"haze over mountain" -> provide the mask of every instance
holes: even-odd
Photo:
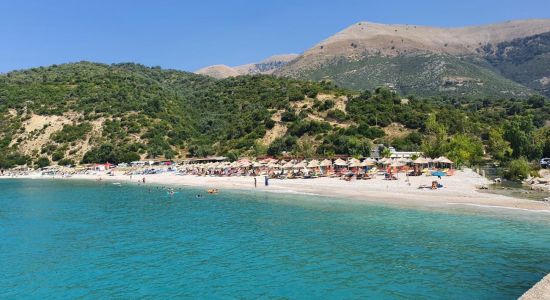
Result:
[[[322,41],[300,55],[282,63],[274,64],[265,72],[243,67],[230,68],[218,66],[201,69],[199,73],[220,78],[255,73],[272,73],[276,75],[315,80],[330,80],[342,86],[355,89],[371,89],[383,85],[391,86],[401,93],[428,96],[434,95],[494,97],[505,96],[523,97],[536,91],[550,96],[550,19],[511,21],[497,24],[459,28],[440,28],[411,25],[390,25],[366,22],[359,22]]]
[[[261,74],[271,74],[299,56],[298,54],[285,54],[281,55],[275,55],[268,58],[257,63],[246,64],[240,66],[230,67],[226,65],[214,65],[197,70],[195,73],[210,76],[218,79],[242,75]]]

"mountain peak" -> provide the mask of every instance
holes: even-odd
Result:
[[[257,63],[254,63],[231,67],[224,65],[215,65],[206,67],[195,71],[195,73],[210,76],[216,78],[221,78],[232,77],[241,75],[256,74],[270,74],[298,57],[298,54],[283,54],[281,55],[273,55]]]

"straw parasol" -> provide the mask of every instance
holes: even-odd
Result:
[[[405,165],[406,164],[398,160],[393,160],[395,161],[391,162],[390,167],[401,167]]]
[[[367,159],[362,162],[362,166],[366,166],[371,167],[369,166],[374,166],[376,165],[376,161],[372,161],[372,160]]]
[[[239,164],[240,167],[246,167],[244,168],[249,167],[253,164],[249,161],[244,161]]]
[[[427,158],[423,157],[418,157],[417,159],[412,162],[415,164],[428,164],[429,162],[429,160]]]
[[[443,156],[442,156],[438,158],[434,161],[441,163],[448,164],[452,164],[453,162],[447,158]]]
[[[311,161],[307,164],[307,168],[315,168],[319,167],[319,161],[317,160],[313,160]]]
[[[327,159],[323,160],[320,164],[320,166],[325,167],[333,166],[332,165],[332,161]]]
[[[400,162],[406,164],[410,162],[412,162],[412,160],[402,157],[397,160]]]
[[[295,165],[291,162],[288,162],[282,166],[282,168],[287,169],[289,169],[293,167]]]
[[[271,164],[270,162],[267,166],[268,168],[275,169],[281,168],[282,167],[278,164],[273,162]]]
[[[349,163],[350,165],[355,164],[359,164],[360,162],[359,160],[355,158],[351,158],[349,161]]]
[[[334,165],[339,166],[347,166],[348,164],[343,160],[339,158],[340,159],[337,159],[334,163]]]
[[[306,164],[304,161],[301,162],[293,166],[294,169],[301,169],[306,168],[307,165]]]
[[[391,159],[387,158],[383,158],[379,160],[378,163],[383,165],[387,165],[391,163]]]
[[[358,160],[357,160],[353,162],[350,162],[349,167],[355,168],[358,167],[363,167],[364,165]]]

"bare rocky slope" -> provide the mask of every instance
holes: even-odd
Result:
[[[319,80],[330,80],[342,86],[355,89],[371,89],[383,85],[390,86],[404,94],[415,94],[425,96],[443,95],[458,97],[470,96],[479,97],[524,97],[536,92],[550,96],[550,19],[512,21],[496,24],[458,28],[445,28],[400,24],[391,25],[366,22],[359,22],[324,40],[298,56],[288,60],[284,63],[272,65],[268,72],[280,76],[288,76],[302,79]],[[223,77],[254,73],[257,70],[240,67],[232,68],[216,66],[203,69],[198,73],[219,77]]]

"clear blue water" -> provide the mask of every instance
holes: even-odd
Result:
[[[128,185],[117,186],[107,183],[84,182],[0,180],[0,298],[10,299],[27,298],[39,299],[60,298],[208,298],[401,299],[515,299],[550,271],[550,215],[496,215],[460,211],[427,211],[397,208],[303,196],[222,191],[220,195],[196,199],[197,189],[186,188],[171,198],[163,191]]]

